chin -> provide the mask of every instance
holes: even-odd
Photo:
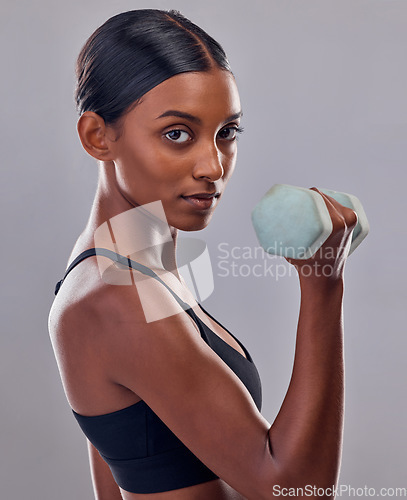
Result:
[[[178,219],[179,220],[174,220],[174,225],[168,220],[169,224],[177,229],[187,232],[198,231],[203,229],[207,227],[211,219],[213,214],[212,213],[205,216],[196,217],[192,217],[187,219],[182,220]]]

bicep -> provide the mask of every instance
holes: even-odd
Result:
[[[250,394],[242,382],[223,360],[203,341],[195,325],[184,311],[164,319],[150,323],[139,321],[130,314],[117,324],[108,349],[115,380],[137,394],[190,450],[211,470],[238,491],[252,498],[270,478],[271,455],[269,450],[268,435],[270,425],[259,412]]]

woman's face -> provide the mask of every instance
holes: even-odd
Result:
[[[121,194],[134,206],[141,205],[157,200],[161,200],[169,225],[187,231],[202,229],[207,225],[234,169],[237,151],[236,137],[240,121],[241,109],[237,87],[233,76],[227,71],[215,69],[209,72],[190,72],[177,75],[163,82],[144,95],[141,102],[123,118],[121,134],[114,144],[116,177]]]

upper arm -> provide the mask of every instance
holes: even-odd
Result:
[[[114,380],[136,393],[195,455],[211,470],[239,492],[250,498],[261,498],[275,476],[268,440],[269,423],[260,414],[244,384],[221,358],[204,342],[191,318],[183,311],[163,319],[148,323],[144,319],[134,287],[115,287],[114,302],[109,310],[115,310],[114,317],[101,311],[97,327],[102,334],[102,349],[108,352],[109,370]],[[173,299],[160,291],[155,303]]]

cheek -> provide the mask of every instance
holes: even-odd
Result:
[[[224,168],[224,174],[223,178],[226,183],[229,180],[233,173],[236,165],[237,155],[237,151],[234,152],[234,153],[227,157],[225,161],[223,162]]]
[[[158,141],[154,141],[150,140],[140,141],[136,143],[128,144],[122,149],[122,153],[116,162],[117,180],[122,192],[126,193],[130,198],[136,197],[144,202],[152,197],[159,196],[163,199],[180,191],[184,185],[187,177],[192,175],[193,161],[187,152],[173,151]]]
[[[165,183],[169,186],[184,182],[187,178],[192,177],[194,166],[194,157],[186,152],[172,151],[168,148],[162,147],[160,151],[157,152],[154,161],[154,174],[161,183]]]
[[[118,174],[128,185],[134,185],[160,175],[162,168],[163,162],[160,154],[158,148],[154,147],[154,143],[139,140],[140,141],[124,144],[118,157],[116,162]]]

